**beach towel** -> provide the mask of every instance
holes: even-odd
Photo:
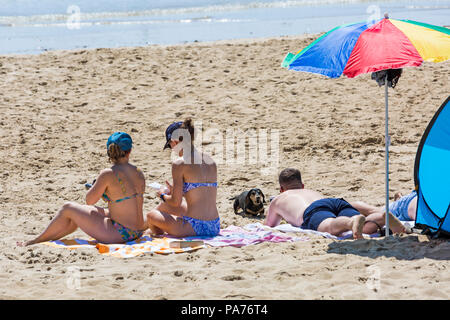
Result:
[[[44,244],[54,247],[70,249],[87,248],[92,248],[97,249],[100,254],[123,258],[128,258],[133,257],[147,253],[168,254],[189,252],[208,247],[223,247],[227,246],[240,247],[249,245],[253,245],[264,242],[271,242],[275,243],[301,241],[308,241],[307,237],[292,237],[276,230],[272,230],[260,224],[250,224],[243,227],[231,226],[221,230],[218,236],[210,237],[191,237],[179,238],[167,236],[154,237],[144,236],[136,240],[121,244],[103,244],[94,240],[76,239],[67,239],[45,242]],[[185,241],[203,241],[203,245],[198,245],[193,247],[173,248],[169,243],[180,240]]]
[[[74,239],[66,240],[67,239],[45,242],[44,244],[54,247],[70,249],[87,248],[92,248],[97,249],[100,254],[116,257],[125,258],[133,257],[147,253],[168,254],[189,252],[200,249],[205,247],[205,244],[192,247],[178,248],[171,248],[170,243],[172,241],[180,240],[179,239],[163,237],[157,238],[153,238],[148,236],[144,236],[140,238],[123,244],[104,244],[100,243],[95,240]]]
[[[326,232],[321,232],[313,230],[307,229],[303,229],[299,227],[292,226],[291,224],[282,224],[273,228],[273,229],[284,232],[300,233],[305,234],[309,234],[318,235],[326,238],[338,240],[343,240],[353,238],[353,233],[350,231],[345,232],[338,236],[336,236]],[[380,233],[374,233],[372,234],[363,234],[364,237],[369,238],[376,238],[381,236]],[[414,227],[414,221],[401,221],[402,224],[410,228]]]
[[[284,232],[301,233],[305,234],[318,235],[323,237],[326,238],[338,240],[343,240],[353,238],[353,234],[352,231],[348,231],[343,233],[339,236],[336,236],[326,232],[321,232],[313,230],[307,229],[301,229],[303,228],[293,226],[289,224],[284,224],[274,227],[276,230]],[[374,234],[363,234],[364,237],[380,237],[380,233],[376,233]]]
[[[304,236],[300,237],[295,237],[289,236],[269,227],[265,226],[260,223],[254,223],[243,226],[245,227],[233,226],[233,225],[221,230],[218,236],[212,237],[191,237],[185,238],[191,240],[203,240],[204,243],[212,247],[218,247],[229,246],[240,247],[249,245],[253,245],[264,242],[272,242],[274,243],[287,242],[306,241],[310,239]]]

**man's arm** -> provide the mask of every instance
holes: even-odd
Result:
[[[280,224],[282,218],[277,212],[279,209],[277,203],[277,199],[274,199],[270,204],[268,210],[265,222],[264,221],[264,225],[266,225],[270,227],[274,227]]]

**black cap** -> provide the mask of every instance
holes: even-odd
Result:
[[[168,148],[170,148],[170,143],[172,134],[176,129],[180,128],[183,123],[184,122],[175,122],[168,126],[165,132],[166,138],[166,142],[163,149],[164,150]]]

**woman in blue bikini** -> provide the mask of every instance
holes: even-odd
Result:
[[[172,123],[166,130],[166,143],[163,149],[170,148],[180,156],[172,164],[172,171],[173,185],[166,181],[167,188],[162,188],[157,193],[163,202],[147,214],[147,226],[153,234],[161,234],[165,232],[171,235],[179,237],[188,236],[216,236],[220,230],[220,220],[216,204],[217,188],[217,168],[215,163],[209,155],[200,152],[193,146],[194,134],[194,129],[191,118],[181,122]]]
[[[107,152],[110,160],[114,165],[110,168],[102,170],[92,186],[86,194],[86,205],[69,202],[63,205],[56,216],[45,230],[37,238],[18,245],[29,245],[62,238],[72,233],[79,228],[90,236],[103,243],[121,243],[131,241],[140,237],[146,228],[143,215],[143,196],[145,189],[145,179],[143,173],[128,162],[132,146],[132,139],[127,133],[117,132],[110,136],[107,142]],[[108,202],[108,209],[94,206],[101,197]]]

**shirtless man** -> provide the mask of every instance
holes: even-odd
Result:
[[[335,198],[326,198],[320,193],[309,189],[305,189],[301,177],[300,171],[292,168],[287,168],[282,171],[279,176],[280,190],[281,194],[273,199],[268,209],[266,220],[264,224],[273,227],[278,225],[282,219],[294,226],[298,226],[307,229],[316,230],[322,232],[326,232],[337,236],[346,231],[352,231],[355,239],[363,238],[362,233],[368,234],[376,232],[378,225],[384,225],[385,214],[380,210],[375,210],[362,214],[349,203],[343,199]],[[393,231],[398,232],[399,225],[395,224]],[[365,224],[366,221],[375,221],[376,223]]]

